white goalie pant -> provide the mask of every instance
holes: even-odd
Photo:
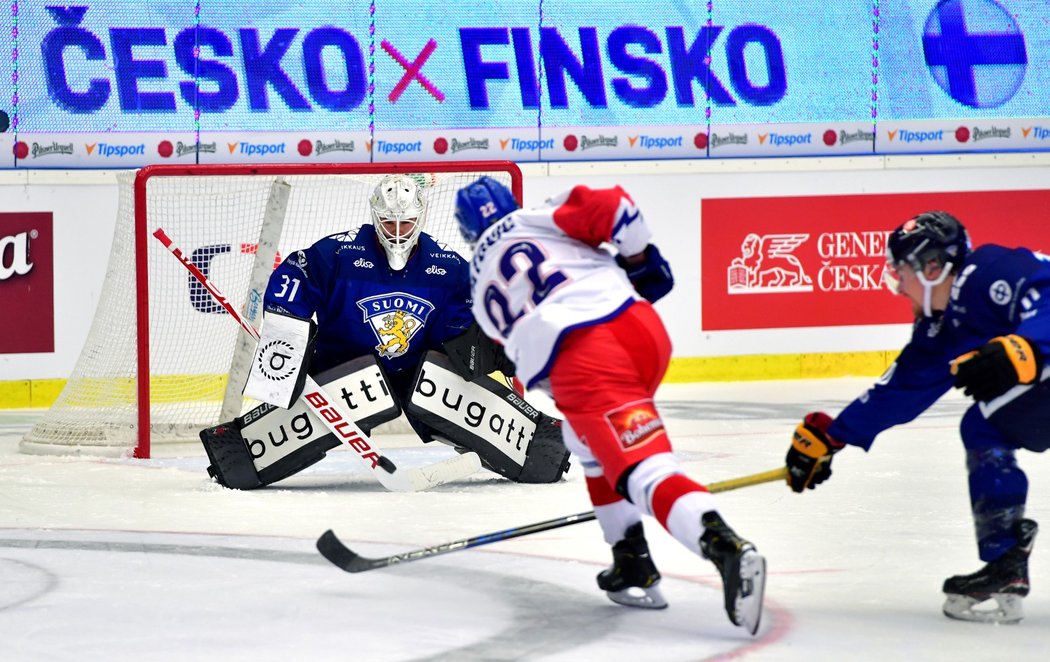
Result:
[[[612,545],[624,538],[627,528],[640,521],[642,514],[654,516],[652,498],[657,488],[665,479],[678,474],[685,475],[674,453],[659,453],[644,460],[635,467],[628,478],[627,489],[630,500],[622,499],[610,504],[595,506],[595,513],[607,543]],[[708,491],[695,491],[684,494],[675,501],[669,512],[665,527],[674,538],[696,554],[700,555],[699,538],[702,533],[700,519],[705,512],[717,511],[713,497]],[[570,451],[580,460],[588,479],[598,478],[605,479],[603,469],[566,420],[562,427],[563,440]]]

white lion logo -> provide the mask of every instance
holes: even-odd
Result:
[[[812,279],[806,274],[800,261],[791,253],[809,238],[809,234],[778,234],[760,235],[751,233],[746,236],[741,245],[741,257],[733,258],[727,270],[729,293],[783,292],[788,291],[800,292],[813,290]]]

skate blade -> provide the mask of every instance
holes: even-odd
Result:
[[[750,634],[755,635],[760,627],[766,577],[766,559],[754,550],[749,550],[740,557],[739,576],[740,588],[737,594],[734,605],[734,613],[730,616],[733,623],[746,629]]]
[[[666,608],[668,604],[656,584],[647,588],[632,587],[618,591],[606,591],[606,595],[615,603],[630,607],[649,609],[661,609]]]
[[[943,613],[950,618],[963,621],[996,624],[1018,624],[1023,618],[1022,596],[1011,594],[996,593],[985,599],[959,595],[948,595],[943,608]]]

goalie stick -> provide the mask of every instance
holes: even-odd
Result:
[[[405,470],[398,469],[390,459],[383,456],[369,443],[369,439],[356,424],[338,399],[329,397],[313,378],[307,375],[305,385],[301,399],[305,401],[310,409],[337,438],[346,442],[354,450],[354,455],[386,489],[403,492],[423,490],[473,474],[481,468],[480,458],[475,452],[465,453],[432,465]],[[261,337],[255,327],[244,319],[200,269],[190,261],[160,227],[153,234],[205,288],[215,300],[256,342]]]
[[[594,520],[596,516],[594,511],[589,511],[455,541],[380,558],[369,558],[361,556],[342,543],[332,530],[328,530],[321,535],[316,544],[318,551],[329,561],[346,572],[357,573],[436,556]],[[716,493],[786,479],[788,468],[782,467],[768,471],[712,483],[706,486],[709,492]]]

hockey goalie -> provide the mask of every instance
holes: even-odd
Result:
[[[235,420],[201,431],[201,438],[210,459],[209,473],[224,487],[250,489],[274,483],[313,465],[340,443],[299,398],[307,375],[314,377],[331,399],[342,403],[364,433],[403,414],[424,443],[438,441],[452,446],[460,453],[476,452],[484,467],[514,482],[555,483],[568,468],[568,453],[562,441],[559,422],[530,405],[508,385],[515,369],[500,347],[480,332],[472,317],[468,264],[456,253],[445,248],[424,231],[428,206],[423,190],[410,175],[389,175],[381,180],[370,199],[371,223],[320,239],[310,247],[290,254],[270,276],[265,294],[262,332],[243,393],[263,403]]]

